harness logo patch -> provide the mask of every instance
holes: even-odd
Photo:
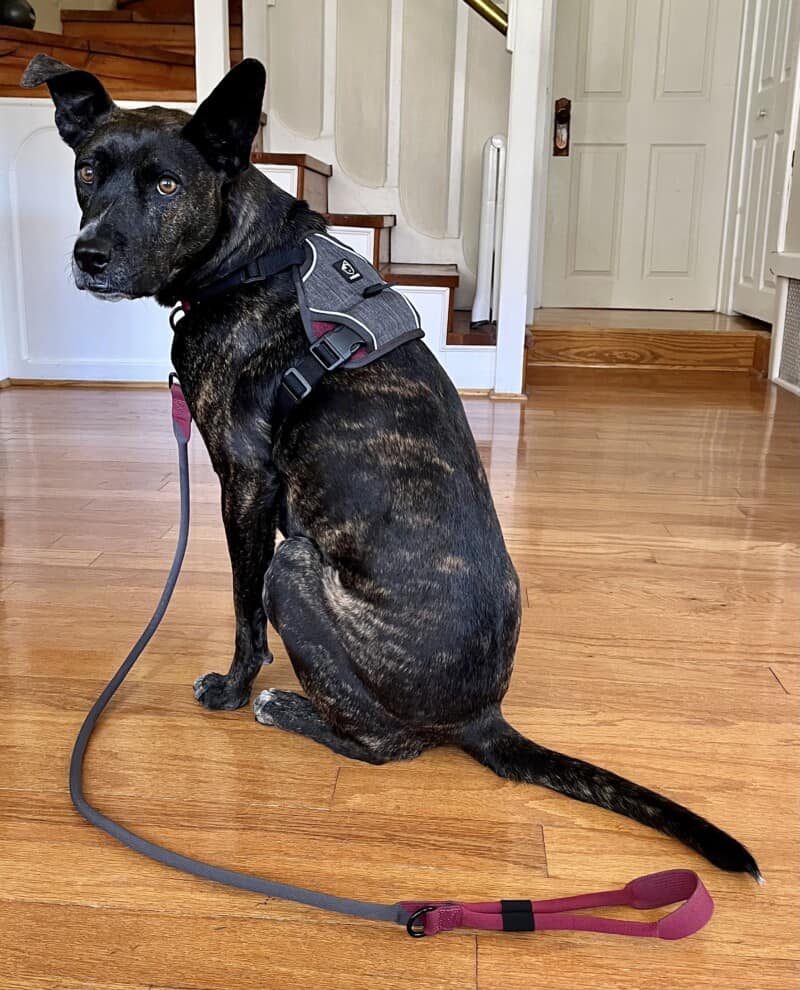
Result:
[[[362,275],[358,271],[348,260],[344,258],[333,264],[334,269],[349,283],[353,283],[361,279]]]

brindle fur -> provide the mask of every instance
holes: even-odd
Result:
[[[232,566],[236,630],[233,660],[227,674],[208,673],[195,683],[196,698],[209,709],[237,709],[248,702],[254,677],[269,656],[266,633],[267,616],[285,644],[305,695],[265,690],[255,702],[256,719],[309,737],[346,756],[373,763],[409,758],[440,744],[458,745],[501,776],[542,785],[626,815],[675,836],[722,868],[759,875],[754,859],[739,843],[709,823],[665,798],[599,768],[539,747],[507,725],[499,708],[509,683],[520,623],[520,584],[506,550],[485,475],[458,395],[429,350],[419,340],[408,343],[366,368],[329,375],[273,436],[274,399],[283,373],[305,350],[306,342],[290,277],[285,273],[261,284],[239,287],[191,310],[177,325],[171,357],[221,484],[223,517]],[[97,173],[91,186],[75,178],[83,215],[74,268],[78,286],[106,297],[154,295],[163,305],[173,304],[267,251],[296,246],[310,233],[324,229],[323,218],[283,192],[248,163],[265,83],[261,64],[248,59],[231,72],[193,117],[163,108],[116,109],[95,77],[39,55],[25,72],[28,85],[47,82],[56,103],[58,128],[76,153],[76,168],[89,162]],[[159,196],[154,183],[166,171],[181,183],[175,196]],[[108,261],[87,271],[86,252],[94,250]],[[286,537],[275,552],[276,530]]]

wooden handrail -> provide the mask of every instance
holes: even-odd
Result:
[[[508,33],[508,16],[504,10],[491,0],[464,0],[468,6],[481,16],[485,20],[504,35]]]

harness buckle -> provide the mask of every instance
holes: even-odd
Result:
[[[309,351],[320,364],[326,372],[335,370],[347,361],[363,344],[354,332],[345,327],[338,327],[319,338],[309,347]]]
[[[286,388],[289,393],[296,402],[300,402],[310,394],[312,390],[312,386],[297,368],[291,367],[285,373],[282,380],[282,386]]]
[[[241,284],[248,284],[260,281],[264,279],[260,259],[256,259],[255,261],[249,262],[245,265],[242,271]]]

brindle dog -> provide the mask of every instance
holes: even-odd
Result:
[[[265,282],[237,287],[193,309],[177,324],[171,357],[221,483],[222,511],[232,566],[236,630],[233,660],[227,674],[209,673],[195,681],[195,696],[208,709],[237,709],[248,702],[254,677],[270,657],[266,639],[267,616],[284,643],[304,692],[262,691],[254,704],[257,721],[309,737],[345,756],[375,764],[414,757],[434,745],[454,744],[503,777],[541,785],[633,818],[683,841],[721,868],[760,876],[755,860],[739,842],[690,811],[608,771],[541,747],[520,735],[503,718],[500,705],[509,684],[520,623],[520,586],[503,539],[485,475],[457,393],[424,342],[412,340],[366,368],[330,373],[274,434],[273,411],[281,376],[308,348],[291,279],[285,272]],[[38,55],[24,74],[24,86],[47,83],[55,103],[57,129],[76,154],[75,183],[83,221],[74,249],[74,274],[77,287],[107,299],[153,296],[164,306],[185,299],[268,251],[296,247],[310,233],[324,230],[324,218],[279,189],[248,162],[261,111],[266,72],[258,62],[246,59],[229,73],[193,116],[160,107],[118,109],[95,76]],[[276,530],[286,537],[275,550]]]

